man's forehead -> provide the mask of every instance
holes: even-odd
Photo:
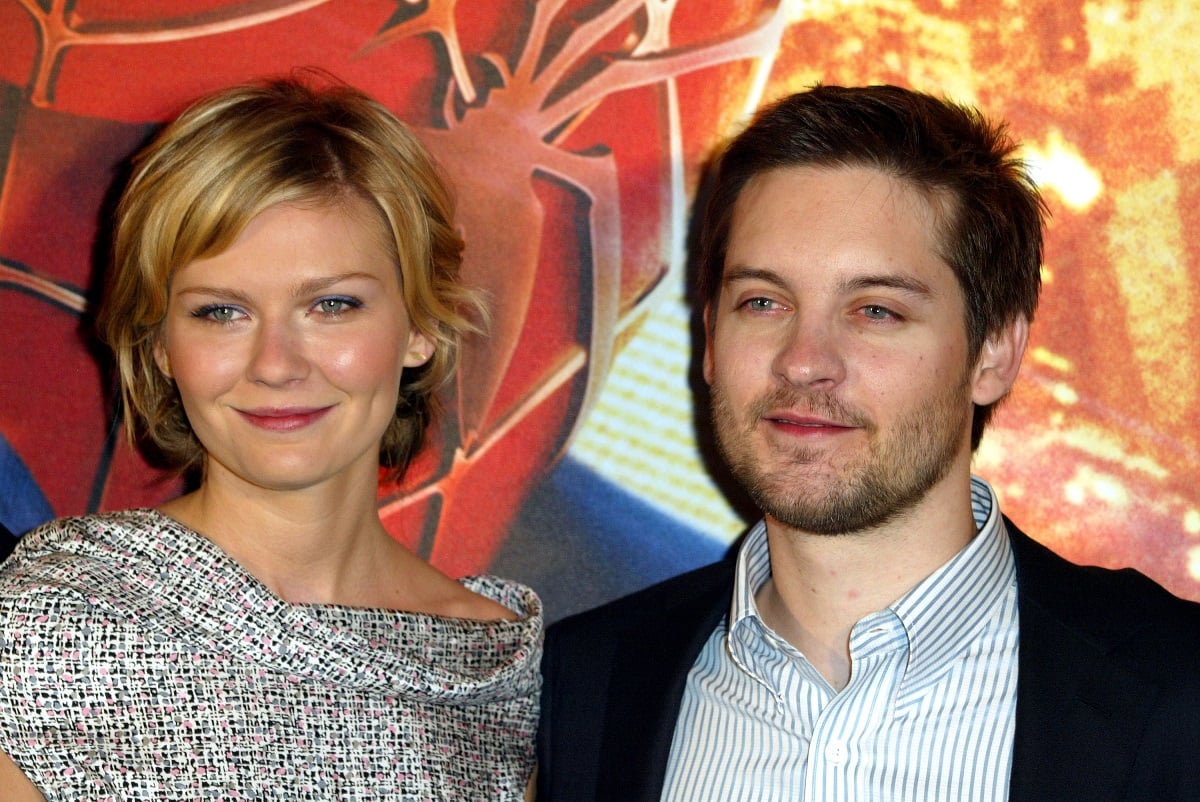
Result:
[[[867,165],[803,165],[774,168],[757,174],[747,182],[733,209],[720,284],[730,281],[729,269],[737,266],[766,267],[771,265],[755,263],[758,258],[782,258],[789,249],[808,258],[821,254],[860,249],[864,259],[888,259],[893,249],[925,254],[952,272],[946,256],[947,210],[949,205],[947,192],[928,190],[878,167]],[[888,231],[888,237],[875,236],[880,231]]]
[[[903,205],[914,204],[940,218],[952,212],[956,204],[953,194],[949,189],[920,182],[881,165],[857,162],[845,163],[840,162],[829,164],[820,163],[808,164],[782,165],[757,172],[747,180],[734,203],[733,212],[735,220],[739,210],[754,203],[767,184],[778,184],[782,180],[795,186],[797,194],[803,194],[802,185],[837,176],[854,176],[865,185],[872,184],[887,188],[886,197],[894,203]]]

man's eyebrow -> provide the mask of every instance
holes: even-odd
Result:
[[[884,274],[869,274],[850,277],[842,281],[839,286],[840,292],[846,293],[881,288],[890,288],[923,298],[932,298],[936,294],[929,285],[913,277],[891,273]],[[760,281],[783,289],[788,285],[783,277],[773,270],[746,266],[738,266],[727,269],[722,278],[723,285],[741,281]]]
[[[929,285],[911,276],[895,274],[872,274],[852,277],[843,281],[840,285],[840,289],[843,293],[867,290],[878,288],[887,288],[897,290],[926,299],[934,298],[935,293]]]
[[[781,289],[786,288],[786,282],[777,272],[763,268],[755,268],[747,266],[737,266],[726,269],[722,277],[722,285],[726,285],[740,281],[761,281],[775,286]]]

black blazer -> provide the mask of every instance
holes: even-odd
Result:
[[[1006,522],[1016,558],[1020,628],[1016,725],[1009,800],[1062,800],[1167,802],[1200,799],[1200,759],[1194,752],[1200,741],[1200,605],[1177,599],[1139,573],[1077,566],[1062,559]],[[657,802],[661,795],[667,760],[687,674],[705,641],[731,605],[733,557],[555,624],[547,634],[543,668],[542,720],[538,740],[538,802]]]

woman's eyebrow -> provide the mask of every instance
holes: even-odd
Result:
[[[299,297],[318,293],[345,280],[356,279],[365,279],[380,282],[379,277],[371,273],[355,271],[313,278],[301,282],[293,288],[293,295]]]
[[[179,296],[192,295],[209,296],[218,298],[222,300],[243,304],[249,304],[251,300],[250,296],[238,290],[226,287],[197,285],[185,287],[177,291]]]

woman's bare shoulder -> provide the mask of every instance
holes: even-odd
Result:
[[[410,576],[417,580],[412,587],[423,597],[410,611],[425,613],[441,617],[469,619],[485,621],[500,620],[516,620],[519,616],[503,604],[474,591],[422,561],[420,566],[410,567]]]
[[[45,802],[44,797],[6,753],[0,751],[0,788],[4,788],[4,799],[8,802]]]

